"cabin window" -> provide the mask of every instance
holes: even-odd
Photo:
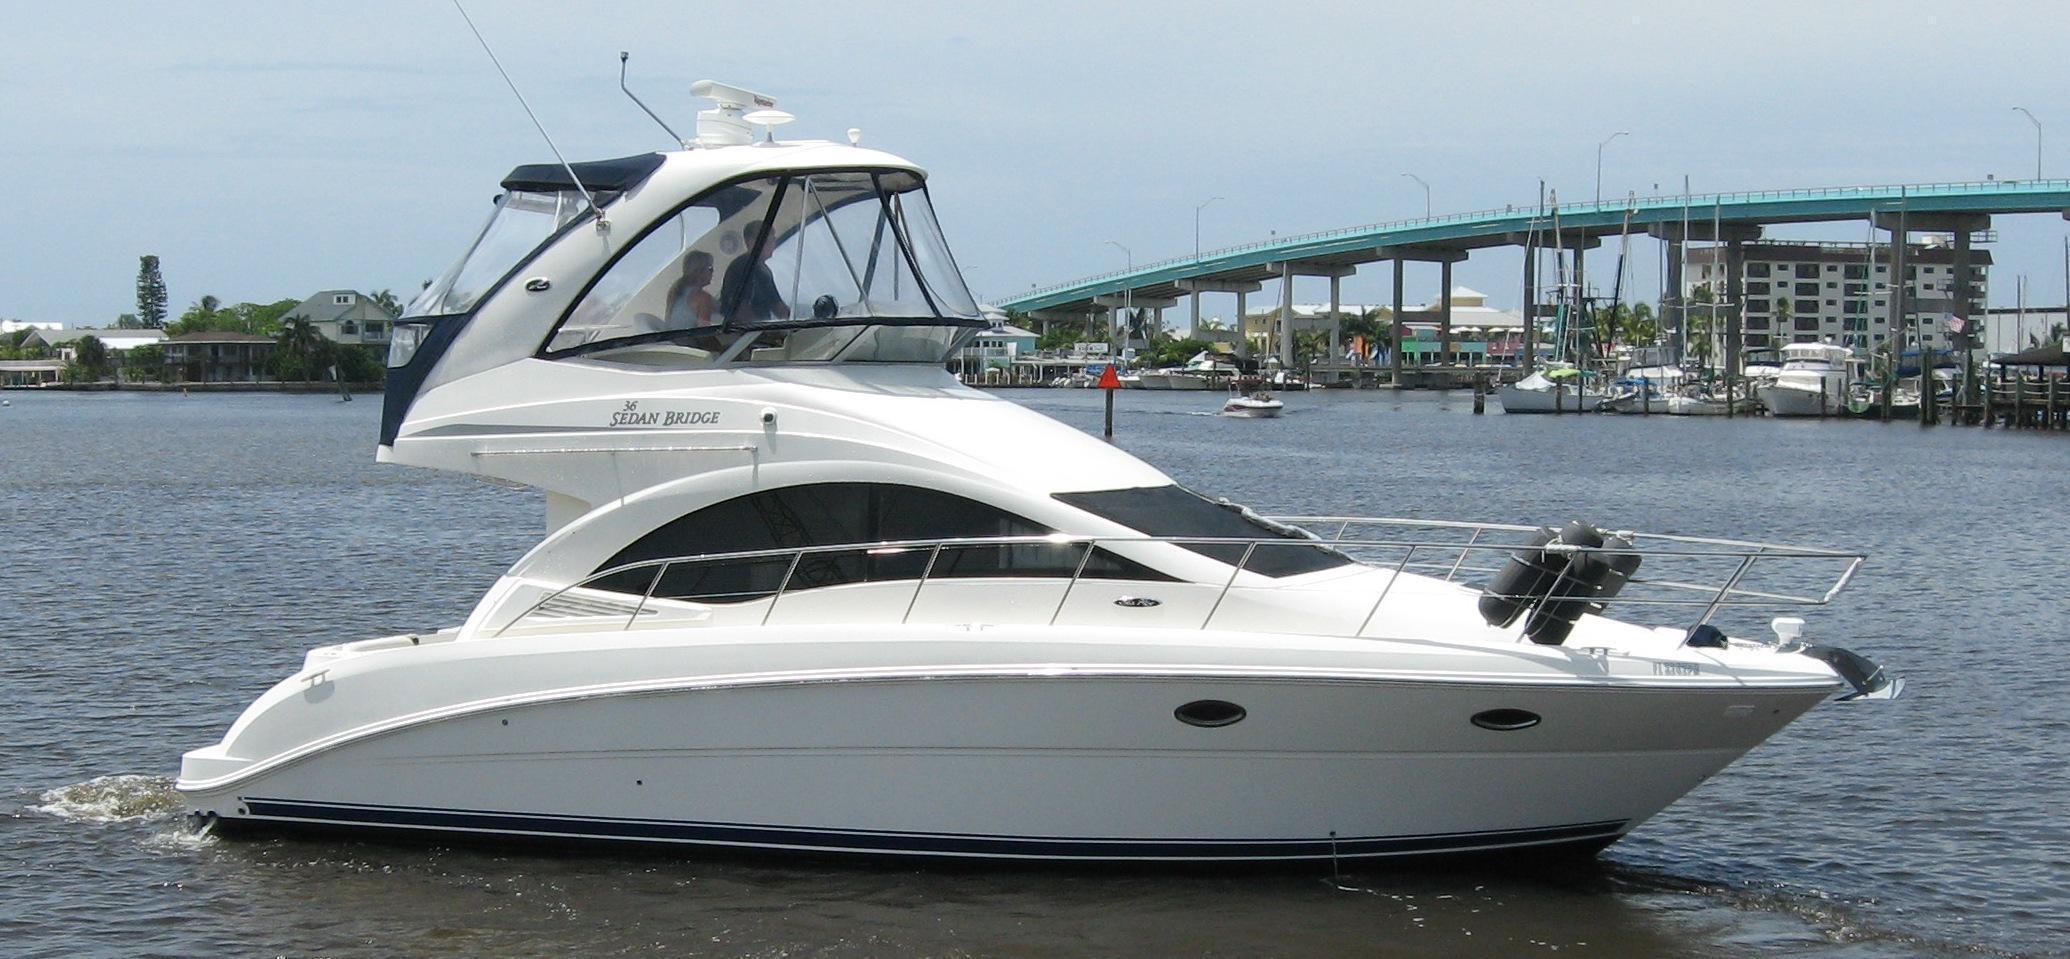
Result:
[[[540,192],[512,190],[497,197],[495,211],[465,255],[425,289],[405,311],[405,316],[433,316],[465,313],[499,281],[558,230],[588,208],[582,193],[574,191]],[[597,197],[599,203],[608,203],[615,195],[601,192]]]
[[[716,303],[718,266],[738,256],[742,245],[737,225],[722,230],[722,210],[710,204],[689,207],[640,239],[585,293],[551,337],[548,350],[556,351],[648,333],[680,330],[686,337],[675,346],[684,362],[708,361],[721,344],[712,335],[720,324]],[[736,202],[734,221],[758,219],[766,206],[767,194],[736,196],[723,193],[711,200],[727,199]]]
[[[856,544],[856,549],[803,554],[785,589],[798,590],[854,583],[933,578],[1069,578],[1083,570],[1084,578],[1169,581],[1169,577],[1101,548],[1087,558],[1083,544],[1063,543],[1003,544],[944,547],[928,570],[931,547],[887,548],[872,544],[947,539],[1049,535],[1050,528],[977,501],[934,490],[896,484],[828,483],[764,490],[704,507],[651,531],[603,563],[598,570],[675,557]],[[766,559],[673,562],[657,581],[655,566],[635,568],[590,583],[595,588],[646,594],[651,583],[655,597],[735,603],[772,595],[784,581],[792,555],[780,554]]]
[[[1149,535],[1163,537],[1189,537],[1314,542],[1306,532],[1272,523],[1243,508],[1224,501],[1215,501],[1177,485],[1100,491],[1052,494],[1060,501]],[[1339,567],[1354,562],[1348,556],[1323,546],[1262,543],[1253,548],[1241,543],[1179,543],[1184,548],[1232,565],[1242,561],[1245,570],[1275,577],[1291,576]]]
[[[942,362],[972,331],[985,325],[948,252],[919,176],[909,171],[804,171],[731,183],[701,197],[632,244],[570,309],[545,345],[547,355],[591,355],[597,359],[663,367],[721,362]]]

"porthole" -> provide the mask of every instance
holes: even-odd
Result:
[[[1233,703],[1217,700],[1199,700],[1184,704],[1174,711],[1174,715],[1180,722],[1197,727],[1212,728],[1232,725],[1244,719],[1248,712],[1242,707]]]
[[[1525,729],[1538,725],[1542,718],[1537,714],[1526,710],[1514,708],[1499,708],[1480,712],[1471,717],[1471,722],[1478,727],[1495,731],[1513,731]]]

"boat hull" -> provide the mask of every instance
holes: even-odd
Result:
[[[1284,405],[1276,401],[1269,402],[1232,402],[1225,405],[1220,413],[1225,416],[1245,418],[1276,418],[1282,415]]]
[[[179,787],[190,809],[235,827],[372,829],[719,847],[806,853],[1058,860],[1259,861],[1376,857],[1609,844],[1827,696],[1830,687],[1662,689],[1603,685],[1382,681],[1328,675],[1234,676],[1056,668],[960,675],[898,674],[686,679],[613,692],[566,688],[425,712],[422,719],[334,742],[209,782],[194,773],[222,771],[224,757],[192,754]],[[1243,719],[1211,729],[1179,720],[1180,707],[1206,700],[1238,704]],[[1543,721],[1507,732],[1475,726],[1472,718],[1493,709],[1522,710]]]
[[[1760,389],[1758,394],[1769,415],[1780,417],[1809,417],[1838,416],[1847,412],[1847,399],[1844,393],[1830,395],[1791,387],[1771,386]]]
[[[1570,391],[1542,391],[1521,389],[1513,386],[1504,386],[1498,392],[1498,398],[1505,413],[1594,412],[1606,398],[1601,393],[1592,393],[1578,396]]]

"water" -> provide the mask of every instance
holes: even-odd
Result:
[[[1620,527],[1776,540],[1867,551],[1873,561],[1835,607],[1811,613],[1811,636],[1866,651],[1911,680],[1905,701],[1819,708],[1589,865],[1521,873],[1495,867],[1246,874],[877,867],[303,840],[222,841],[188,834],[174,818],[170,782],[180,750],[214,741],[246,701],[297,664],[306,646],[457,622],[496,575],[535,540],[543,510],[538,495],[371,461],[379,403],[322,397],[11,394],[0,418],[0,798],[0,950],[14,956],[181,955],[1245,956],[1363,954],[1446,957],[1538,954],[1869,957],[2070,954],[2070,773],[2061,646],[2070,577],[2058,549],[2070,486],[2070,436],[1864,423],[1472,415],[1464,396],[1291,395],[1286,419],[1263,422],[1188,415],[1217,405],[1213,394],[1124,394],[1118,440],[1187,483],[1272,510],[1537,522],[1583,516]],[[1012,398],[1094,432],[1101,398],[1092,391],[1023,391]]]

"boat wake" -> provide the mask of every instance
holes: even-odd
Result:
[[[147,822],[175,818],[180,808],[171,777],[134,774],[117,774],[97,777],[83,782],[47,790],[39,796],[40,804],[29,807],[33,811],[72,821],[96,823]]]

